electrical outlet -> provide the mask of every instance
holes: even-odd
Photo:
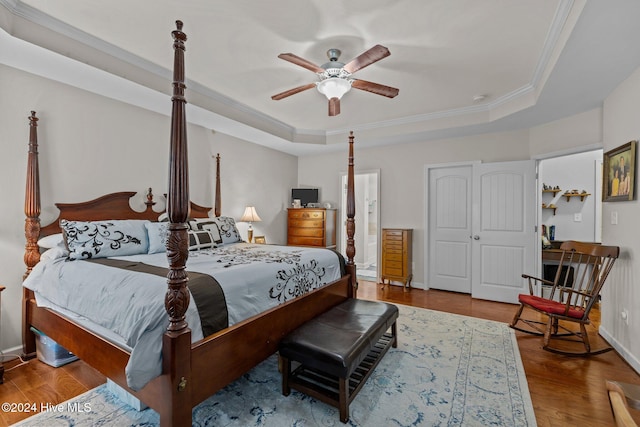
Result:
[[[621,312],[621,316],[627,326],[629,323],[629,314],[627,309],[625,307]]]
[[[611,224],[613,225],[617,225],[618,223],[618,212],[616,211],[612,211],[611,214]]]
[[[575,213],[574,216],[574,222],[581,222],[582,220],[582,214],[580,213]]]

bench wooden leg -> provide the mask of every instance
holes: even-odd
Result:
[[[289,380],[291,369],[291,361],[287,358],[279,355],[280,365],[282,370],[281,375],[282,373],[282,394],[285,396],[289,396],[291,390]]]
[[[393,338],[392,345],[393,348],[397,348],[398,344],[397,331],[397,327],[396,322],[394,322],[391,327],[392,335]]]
[[[339,378],[339,410],[340,422],[347,423],[349,419],[349,378]]]

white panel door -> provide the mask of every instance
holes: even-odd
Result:
[[[471,293],[471,211],[472,171],[471,164],[470,165],[428,168],[428,210],[428,230],[429,234],[428,263],[428,279],[427,286],[431,288],[464,293]]]
[[[529,291],[526,281],[521,277],[522,273],[534,274],[538,257],[535,250],[536,246],[535,218],[536,206],[535,161],[519,161],[483,164],[479,164],[474,167],[473,183],[473,245],[472,254],[473,264],[472,287],[472,297],[504,302],[517,303],[517,294]]]

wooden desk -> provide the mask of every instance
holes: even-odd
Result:
[[[542,252],[542,259],[543,263],[546,261],[560,261],[562,253],[563,252],[559,249],[543,249]]]
[[[544,265],[546,261],[551,261],[551,263],[556,262],[556,263],[560,261],[562,252],[560,249],[561,244],[565,242],[556,240],[551,242],[552,248],[546,249],[542,249],[542,261]],[[587,242],[589,243],[593,243],[595,242]]]

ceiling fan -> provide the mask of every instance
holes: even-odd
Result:
[[[392,98],[398,95],[399,89],[363,80],[352,78],[353,73],[390,55],[389,51],[385,46],[377,45],[358,56],[346,64],[338,61],[341,51],[337,49],[330,49],[326,52],[330,61],[320,66],[291,53],[282,53],[277,57],[314,72],[318,75],[319,81],[294,88],[272,96],[272,100],[279,100],[317,86],[318,91],[325,95],[328,100],[328,116],[337,116],[340,112],[340,98],[353,87],[362,90]]]

